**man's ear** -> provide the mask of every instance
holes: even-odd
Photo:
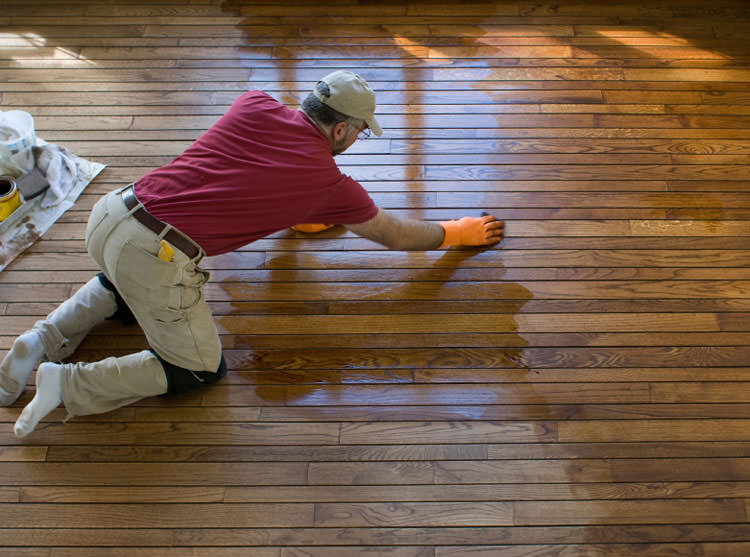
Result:
[[[347,134],[348,129],[348,125],[346,121],[342,121],[335,124],[332,130],[332,134],[334,141],[339,141],[345,138]]]

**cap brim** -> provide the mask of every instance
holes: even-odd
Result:
[[[376,136],[381,136],[383,132],[382,133],[382,129],[377,120],[374,117],[370,119],[365,120],[368,126]]]

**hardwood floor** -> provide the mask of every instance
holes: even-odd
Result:
[[[0,274],[0,350],[84,283],[96,270],[82,242],[88,211],[101,195],[170,160],[217,119],[243,90],[262,89],[295,106],[319,77],[337,68],[353,69],[377,90],[383,136],[357,143],[338,164],[368,189],[378,204],[399,214],[438,221],[488,211],[506,220],[507,237],[496,249],[393,253],[339,228],[310,237],[287,230],[206,263],[213,274],[206,293],[216,317],[231,372],[222,382],[197,394],[147,400],[114,412],[65,422],[61,407],[23,442],[13,437],[12,424],[33,394],[32,384],[12,408],[0,408],[0,555],[27,557],[109,556],[444,557],[750,555],[750,533],[750,5],[743,0],[493,2],[325,0],[284,2],[187,0],[71,1],[5,0],[0,16],[0,108],[32,112],[39,137],[109,166],[44,237]],[[145,347],[139,329],[110,322],[95,329],[75,356],[86,361]]]

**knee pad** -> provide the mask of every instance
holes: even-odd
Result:
[[[149,349],[158,359],[162,365],[167,379],[167,393],[160,396],[165,396],[171,394],[179,394],[189,392],[216,382],[225,376],[227,372],[227,366],[225,360],[224,355],[222,354],[219,366],[215,372],[190,370],[170,363],[159,356],[154,350]]]
[[[96,275],[102,286],[114,294],[118,310],[111,316],[108,319],[120,318],[124,324],[128,325],[134,323],[136,320],[132,312],[112,282],[108,279],[104,273],[101,272]]]

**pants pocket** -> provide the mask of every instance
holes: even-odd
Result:
[[[125,300],[151,306],[155,311],[161,309],[180,309],[179,278],[181,274],[180,265],[159,259],[156,255],[130,242],[126,242],[120,251],[115,268],[115,276],[113,281]]]

